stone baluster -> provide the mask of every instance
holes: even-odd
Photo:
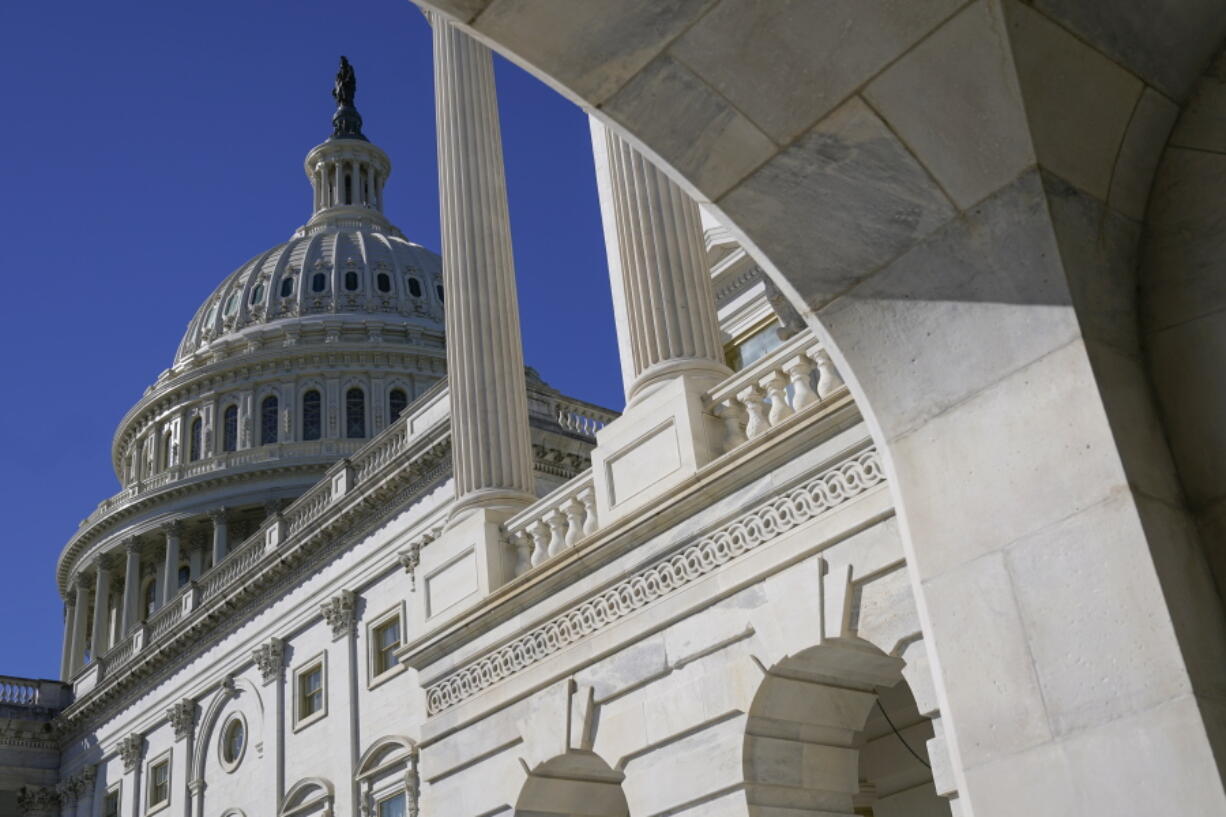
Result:
[[[71,626],[72,658],[70,664],[70,679],[80,669],[84,662],[84,656],[86,649],[86,637],[88,625],[89,605],[89,591],[86,576],[79,574],[76,577],[74,609],[74,615]]]
[[[844,385],[843,379],[836,369],[827,352],[819,347],[815,347],[806,353],[816,362],[819,375],[817,390],[819,398],[824,399],[829,396]]]
[[[793,392],[792,407],[795,411],[799,411],[818,402],[819,398],[811,386],[811,378],[814,367],[814,363],[806,356],[799,355],[784,363],[782,369],[789,379]]]
[[[550,538],[547,554],[551,557],[559,555],[567,546],[566,528],[567,518],[561,511],[555,509],[546,515],[544,521],[549,526]]]
[[[111,561],[104,555],[100,555],[95,562],[95,587],[93,611],[93,629],[91,643],[91,654],[95,659],[103,654],[109,647],[109,630],[108,623],[109,603],[111,584]]]
[[[594,491],[590,489],[586,489],[578,494],[578,500],[582,503],[585,513],[583,531],[584,535],[590,535],[596,532],[598,526],[596,502]]]
[[[456,495],[453,519],[465,508],[521,508],[533,501],[534,474],[528,427],[528,411],[500,131],[491,54],[486,47],[467,36],[444,17],[432,13],[440,190],[440,210],[447,332],[447,355]]]
[[[533,567],[532,558],[533,541],[527,531],[522,530],[515,533],[512,537],[512,543],[516,552],[515,576],[521,575]]]
[[[120,637],[125,637],[140,619],[139,611],[140,597],[140,568],[141,554],[140,547],[135,540],[131,539],[124,544],[125,560],[124,589],[124,597],[121,615]]]
[[[788,403],[787,394],[788,381],[780,372],[776,371],[768,375],[760,381],[760,385],[766,390],[767,399],[771,402],[768,414],[768,421],[772,427],[793,414],[793,410]]]
[[[584,535],[584,522],[585,508],[581,501],[576,497],[567,501],[562,507],[562,512],[566,515],[567,527],[565,541],[566,548],[576,544]]]
[[[745,432],[748,439],[754,439],[767,431],[770,426],[768,415],[761,391],[757,386],[751,385],[737,394],[737,399],[744,407],[748,416]]]
[[[547,525],[542,521],[538,520],[526,529],[531,536],[535,546],[531,556],[531,563],[533,567],[538,566],[549,558],[548,546],[550,538],[550,531]]]
[[[163,567],[162,605],[169,603],[178,591],[178,571],[180,558],[181,528],[180,524],[176,522],[166,524],[162,527],[165,537],[165,553]]]

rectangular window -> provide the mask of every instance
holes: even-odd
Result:
[[[104,803],[103,813],[104,817],[119,817],[120,813],[120,790],[116,788],[107,793]]]
[[[403,792],[378,802],[377,817],[405,817],[406,811],[406,800],[405,795]]]
[[[168,804],[170,800],[170,760],[168,756],[151,763],[149,769],[147,807],[151,809]]]
[[[299,729],[323,717],[326,713],[327,706],[326,691],[326,653],[322,653],[310,659],[294,672],[293,688],[294,694],[294,728]]]
[[[396,652],[401,643],[399,615],[396,615],[389,620],[377,626],[373,629],[372,645],[374,650],[374,674],[379,675],[393,668],[399,664]]]

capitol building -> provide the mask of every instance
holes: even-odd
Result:
[[[442,245],[436,253],[399,231],[383,208],[394,160],[364,134],[354,66],[341,57],[330,135],[304,157],[312,215],[284,241],[242,263],[198,306],[171,360],[120,421],[110,447],[119,491],[99,504],[60,551],[54,577],[66,611],[59,679],[0,678],[0,817],[944,817],[1226,815],[1226,369],[1226,14],[1212,2],[1181,0],[1156,11],[1138,0],[856,2],[420,0],[432,28]],[[617,333],[624,411],[596,406],[553,389],[523,358],[492,48],[533,72],[588,112]]]

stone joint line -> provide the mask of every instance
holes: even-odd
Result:
[[[861,494],[886,480],[877,450],[872,447],[827,470],[801,486],[749,510],[730,523],[655,564],[635,574],[489,654],[453,672],[427,689],[427,715],[436,715],[514,675],[711,572],[738,557]]]

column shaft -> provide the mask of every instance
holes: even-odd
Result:
[[[698,374],[716,381],[731,374],[724,362],[698,206],[677,184],[623,139],[592,118],[591,122],[614,296],[624,374],[630,377],[626,384],[627,400],[632,400],[651,384],[683,374]]]
[[[180,558],[180,534],[178,526],[170,526],[165,529],[166,540],[163,577],[162,598],[162,603],[166,604],[176,595],[178,588],[178,570]]]
[[[210,515],[213,523],[212,557],[214,566],[220,563],[228,551],[228,527],[224,509],[220,509]]]
[[[62,681],[67,681],[71,678],[72,670],[73,643],[73,629],[75,614],[75,603],[71,594],[69,599],[66,603],[65,609],[62,654],[60,676]]]
[[[524,370],[500,132],[491,53],[440,16],[433,16],[436,102],[446,322],[448,329],[447,356],[457,505],[514,504],[532,496],[535,486],[529,432]]]
[[[88,625],[88,589],[83,576],[78,576],[75,589],[74,618],[72,624],[72,649],[70,677],[74,676],[84,663],[84,655],[86,647],[86,633]]]
[[[100,557],[97,561],[95,591],[93,611],[93,628],[91,644],[91,653],[94,659],[103,654],[109,647],[109,632],[108,621],[111,574],[109,563]]]
[[[124,597],[119,638],[125,637],[139,620],[140,588],[140,550],[135,542],[129,542],[125,549]]]

